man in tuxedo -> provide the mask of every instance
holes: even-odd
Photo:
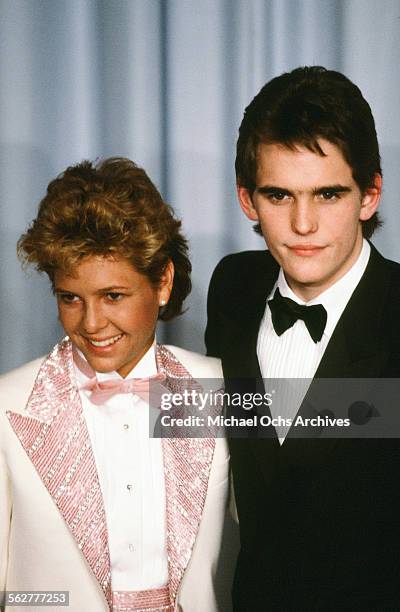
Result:
[[[236,162],[237,190],[241,208],[265,239],[268,251],[250,251],[227,256],[218,264],[210,283],[206,340],[209,355],[221,357],[227,386],[235,378],[252,390],[256,380],[276,378],[396,378],[400,373],[400,266],[383,258],[368,240],[380,222],[377,215],[382,183],[379,149],[372,112],[357,86],[340,73],[315,66],[295,69],[268,82],[247,107],[239,131]],[[396,439],[300,438],[290,429],[287,435],[264,437],[252,434],[249,439],[229,439],[235,493],[240,526],[241,547],[233,587],[234,612],[285,611],[400,610],[400,442]]]

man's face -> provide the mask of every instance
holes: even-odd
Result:
[[[55,272],[54,284],[57,299],[60,322],[76,347],[81,350],[88,362],[96,371],[105,372],[116,370],[122,376],[126,376],[139,361],[152,344],[161,300],[168,300],[172,286],[173,274],[173,265],[169,264],[159,287],[154,287],[145,276],[136,271],[129,261],[123,258],[116,258],[91,256],[86,258],[74,270],[72,276],[60,271]]]
[[[334,283],[350,269],[360,253],[362,245],[361,220],[367,220],[374,214],[379,202],[382,178],[376,174],[375,186],[362,195],[352,176],[352,171],[337,146],[321,138],[319,142],[325,157],[300,146],[292,150],[280,144],[259,144],[256,188],[251,198],[245,187],[238,187],[238,193],[242,209],[250,219],[259,221],[268,249],[284,271],[287,282],[295,294],[306,301],[318,295]]]

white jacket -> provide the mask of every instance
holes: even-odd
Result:
[[[71,342],[63,340],[45,360],[39,359],[0,377],[0,591],[69,591],[69,612],[106,612],[112,609],[110,570],[105,515],[95,463],[77,389],[72,376]],[[213,612],[217,610],[213,585],[213,572],[217,563],[228,492],[228,453],[225,439],[163,439],[164,464],[174,467],[179,479],[165,473],[167,497],[167,543],[169,563],[170,594],[176,610],[181,606],[184,612]],[[173,377],[186,371],[194,378],[222,378],[220,362],[176,347],[160,347],[164,370]],[[6,612],[42,611],[41,607],[6,607]]]

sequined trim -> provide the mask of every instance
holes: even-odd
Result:
[[[177,592],[190,558],[203,512],[207,491],[209,477],[215,445],[215,438],[205,438],[201,439],[176,437],[162,440],[166,494],[167,542],[171,602],[175,603]],[[191,388],[201,390],[201,386],[192,377],[171,351],[161,344],[157,349],[157,362],[159,371],[164,372],[167,378],[166,384],[172,392],[181,392],[183,383],[185,389]]]
[[[168,586],[157,589],[153,589],[141,591],[113,591],[113,612],[172,612],[173,608],[170,601],[170,594]]]
[[[94,458],[86,425],[83,415],[79,394],[73,381],[71,343],[65,340],[56,347],[41,366],[26,408],[27,416],[9,412],[8,418],[20,441],[61,513],[78,545],[102,588],[110,608],[111,606],[111,579],[106,520],[102,496]]]

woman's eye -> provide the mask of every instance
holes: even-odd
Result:
[[[59,294],[59,297],[63,303],[67,304],[71,304],[75,303],[79,301],[79,297],[73,294],[65,293],[61,294]]]
[[[117,302],[119,301],[123,298],[123,294],[115,292],[111,292],[106,294],[108,299],[113,302]]]

